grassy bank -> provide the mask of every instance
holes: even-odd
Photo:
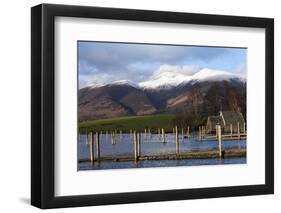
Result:
[[[172,130],[171,120],[173,116],[174,115],[168,114],[155,114],[157,115],[135,116],[128,116],[109,119],[93,120],[80,122],[79,124],[79,128],[82,129],[90,129],[88,128],[98,131],[104,131],[109,130],[107,131],[116,130],[128,131],[131,129],[142,130],[146,128],[150,128],[152,130],[150,131],[155,131],[159,128],[165,128],[166,131]]]

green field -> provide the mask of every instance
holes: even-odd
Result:
[[[125,132],[131,130],[131,129],[138,130],[142,130],[146,128],[150,128],[152,132],[153,131],[157,131],[159,127],[160,128],[165,128],[166,131],[171,131],[172,129],[171,120],[173,116],[174,115],[168,114],[155,114],[157,115],[135,116],[128,116],[109,119],[94,120],[88,121],[84,121],[79,123],[79,128],[80,130],[87,129],[91,129],[95,131],[104,131],[121,130]]]

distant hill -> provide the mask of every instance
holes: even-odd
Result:
[[[204,69],[190,77],[184,76],[170,72],[162,73],[158,76],[156,76],[148,81],[137,84],[129,81],[120,81],[98,86],[92,86],[80,89],[78,93],[79,103],[79,120],[82,121],[133,115],[146,115],[164,113],[193,112],[208,113],[216,113],[219,109],[228,110],[239,110],[246,114],[246,84],[245,79],[239,77],[233,74],[222,71],[217,71]]]

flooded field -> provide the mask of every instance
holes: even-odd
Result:
[[[241,164],[246,163],[246,157],[229,157],[220,159],[220,158],[193,159],[157,160],[124,161],[110,161],[90,162],[90,146],[87,142],[87,138],[85,134],[80,134],[78,145],[78,170],[105,169],[137,168],[159,167],[176,166],[188,166],[207,165],[230,164]],[[115,138],[116,143],[112,144],[112,139],[110,134],[100,134],[100,155],[101,159],[105,158],[116,159],[124,157],[134,158],[134,149],[133,134],[124,133],[122,134],[116,134]],[[146,134],[142,133],[140,136],[140,150],[141,156],[166,155],[172,155],[176,153],[176,148],[175,135],[171,133],[165,134],[165,140],[158,134]],[[207,151],[214,151],[218,150],[218,140],[200,139],[194,135],[189,138],[185,138],[180,134],[178,135],[179,147],[179,153],[183,153]],[[222,142],[222,150],[239,150],[246,149],[246,140],[234,140],[229,139]],[[96,158],[96,153],[94,149],[94,158]],[[95,143],[92,147],[96,148]]]

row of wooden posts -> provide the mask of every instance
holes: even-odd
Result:
[[[134,148],[134,157],[135,161],[139,160],[139,159],[141,156],[141,133],[134,130],[133,134]],[[176,126],[175,128],[175,135],[176,151],[176,155],[179,155],[179,148],[178,131]],[[165,143],[166,143],[165,136],[166,138],[164,128],[161,129],[162,137],[162,142]],[[160,130],[159,128],[158,132],[159,136]]]
[[[165,137],[166,139],[166,133],[164,128],[158,128],[158,135],[160,139],[161,137],[162,142],[166,142]],[[116,144],[117,138],[118,133],[117,130],[115,130],[110,133],[111,135],[111,144]],[[184,137],[190,138],[190,129],[188,126],[185,133],[184,130],[184,128],[181,128],[181,131],[182,139],[184,139]],[[148,135],[149,136],[151,137],[152,133],[151,133],[150,129],[144,129],[144,136],[146,139]],[[175,132],[178,132],[178,130],[174,130],[178,128],[176,127],[174,128],[173,129],[173,134],[174,136]],[[119,131],[120,139],[122,138],[122,130]],[[93,131],[86,131],[86,135],[91,134],[89,133]],[[130,135],[132,135],[134,130],[130,130]],[[86,140],[86,144],[90,144],[87,142],[90,140]],[[106,131],[105,134],[108,135],[108,131]],[[103,132],[101,131],[98,133],[102,134]],[[79,134],[79,142],[80,140],[80,132]],[[186,136],[185,134],[186,132]]]
[[[232,124],[230,126],[230,134],[224,134],[223,137],[230,137],[237,136],[238,139],[241,139],[241,136],[246,136],[246,134],[245,123],[244,126],[243,132],[240,131],[239,122],[237,125],[237,131],[236,135],[233,131]],[[214,137],[207,134],[206,126],[199,126],[198,137],[198,139],[210,138]],[[160,139],[165,143],[166,141],[166,136],[165,129],[163,128],[158,128],[158,134]],[[181,128],[182,141],[186,136],[186,138],[190,138],[190,130],[188,126],[185,133],[184,128]],[[118,133],[117,130],[111,132],[111,144],[115,145],[117,141],[117,137]],[[150,129],[144,129],[144,136],[146,139],[148,135],[149,136],[151,137],[151,133]],[[179,128],[175,127],[173,129],[173,134],[174,136],[176,132],[178,135],[178,129]],[[219,125],[216,125],[216,131],[215,138],[219,139],[218,138],[218,133],[217,126]],[[122,138],[122,130],[119,131],[120,139]],[[130,135],[132,135],[133,131],[134,130],[130,130]],[[108,131],[107,130],[106,135],[108,135]],[[88,144],[88,140],[86,140],[87,145]],[[102,134],[102,131],[99,133]]]
[[[96,161],[100,161],[100,133],[98,132],[95,133],[95,136],[93,131],[89,131],[91,132],[87,133],[86,142],[89,146],[90,152],[90,161],[93,162],[96,160]],[[134,151],[134,158],[136,162],[140,157],[141,155],[141,133],[135,130],[133,131]],[[179,155],[179,146],[178,133],[178,129],[179,128],[175,127],[175,138],[176,150],[176,154]],[[116,144],[116,132],[112,132],[111,135],[111,142],[112,144]],[[165,132],[163,128],[162,129],[162,140],[165,144]],[[97,145],[96,146],[95,151],[96,149],[96,159],[94,159],[94,145]],[[95,141],[96,143],[94,144],[94,135],[95,137]],[[189,134],[189,127],[188,129],[188,136]],[[182,130],[182,136],[183,135],[183,128]],[[181,138],[184,139],[184,136]]]
[[[226,133],[230,133],[228,134],[224,133],[223,137],[234,137],[236,136],[239,140],[242,136],[246,136],[246,126],[244,122],[244,126],[243,131],[244,132],[240,131],[240,126],[238,122],[237,125],[237,130],[235,134],[232,127],[234,125],[230,124],[230,130]],[[208,134],[208,131],[206,126],[199,126],[198,131],[198,136],[195,136],[199,139],[207,138],[211,138],[214,137],[214,136]],[[111,144],[116,144],[117,138],[118,133],[120,137],[121,140],[122,136],[122,130],[119,130],[119,132],[116,130],[113,131],[111,131]],[[166,136],[165,129],[163,128],[158,128],[158,135],[162,142],[165,142]],[[190,138],[190,129],[188,126],[186,129],[182,128],[181,129],[182,140],[185,138]],[[150,128],[146,129],[145,127],[144,132],[144,137],[147,138],[147,136],[152,136]],[[175,127],[171,130],[173,131],[173,135],[178,134],[178,129],[179,128]],[[216,125],[215,134],[215,139],[216,137],[218,140],[218,133],[217,126],[219,125]],[[131,136],[134,130],[130,130],[130,134]],[[100,131],[100,135],[104,132]],[[108,131],[106,131],[106,135],[108,135]],[[86,142],[88,145],[88,140]],[[87,132],[86,130],[86,134],[88,134]]]
[[[166,143],[166,133],[164,128],[158,128],[158,135],[162,142]],[[118,133],[117,130],[113,130],[115,131],[111,131],[111,144],[116,144],[117,138]],[[184,137],[190,138],[190,129],[188,126],[186,130],[186,134],[185,136],[184,128],[181,128],[181,131],[182,139],[184,139]],[[144,136],[146,139],[148,135],[150,138],[152,134],[150,130],[151,129],[144,129]],[[175,132],[178,132],[178,130],[174,130],[178,128],[176,127],[174,128],[173,129],[173,134],[174,136]],[[86,133],[87,137],[93,131],[86,131]],[[119,131],[120,139],[122,138],[122,130]],[[130,135],[132,136],[134,130],[130,130]],[[87,138],[86,142],[86,144],[89,144],[89,140]],[[98,132],[102,135],[103,132],[102,131]],[[105,134],[108,135],[108,131],[106,131]],[[79,142],[80,140],[80,132],[79,134]]]
[[[86,144],[89,145],[90,153],[90,158],[91,162],[100,161],[100,139],[103,132],[96,132],[90,131],[86,133]],[[222,153],[221,142],[222,144],[222,139],[225,135],[222,135],[221,125],[216,125],[216,136],[208,136],[207,131],[205,126],[199,126],[198,137],[200,139],[213,137],[214,139],[218,140],[219,151],[219,155],[221,158]],[[141,133],[135,130],[130,130],[130,134],[133,138],[134,148],[134,159],[137,161],[141,156]],[[179,143],[178,128],[176,125],[173,129],[173,135],[175,135],[175,151],[176,155],[180,155],[179,147]],[[243,133],[240,133],[239,122],[237,125],[237,133],[238,134],[233,134],[232,128],[232,124],[230,127],[230,135],[226,135],[231,137],[234,135],[239,139],[241,139],[241,135],[246,135],[245,124],[244,125]],[[163,143],[167,143],[166,142],[165,128],[158,128],[158,133],[159,137]],[[190,138],[190,129],[191,128],[187,127],[185,132],[183,127],[181,129],[182,143],[185,137]],[[116,130],[111,132],[111,144],[114,145],[117,143],[117,138],[118,132]],[[150,129],[144,129],[144,136],[151,135]],[[119,130],[120,140],[122,137],[122,130]],[[94,149],[96,152],[96,159],[94,159]],[[80,140],[80,133],[79,135],[79,142]]]
[[[89,146],[90,152],[90,161],[93,162],[94,162],[94,135],[93,131],[92,131],[88,133],[86,137],[86,141]],[[96,141],[95,139],[96,143],[95,143],[96,145],[96,160],[99,161],[100,161],[100,133],[98,132],[97,131],[95,135],[96,137]]]
[[[90,132],[86,134],[86,144],[90,145],[89,146],[90,152],[90,161],[92,162],[96,161],[100,161],[100,132],[96,132],[95,135],[93,131],[90,131]],[[141,133],[134,130],[133,132],[134,152],[134,158],[136,162],[141,156]],[[179,144],[177,127],[175,127],[176,140],[176,153],[178,156],[179,152]],[[115,133],[111,133],[112,144],[116,144],[116,135]],[[96,151],[96,159],[94,159],[94,148]],[[163,130],[162,133],[163,137],[165,137],[165,133]],[[95,144],[94,141],[94,136],[95,138]],[[163,140],[164,143],[167,141]],[[93,147],[96,146],[96,148]]]
[[[222,137],[228,137],[232,138],[233,137],[237,137],[238,140],[240,140],[242,136],[246,136],[247,135],[246,130],[246,124],[244,123],[243,129],[241,132],[240,127],[239,121],[237,124],[237,129],[236,134],[233,130],[233,126],[231,123],[229,126],[229,131],[224,131],[224,135],[223,133]],[[214,136],[210,135],[209,134],[207,129],[206,126],[199,126],[198,137],[199,139],[208,138],[213,138]],[[218,126],[220,126],[221,125],[216,125],[215,130],[215,134],[215,138],[218,139]]]

